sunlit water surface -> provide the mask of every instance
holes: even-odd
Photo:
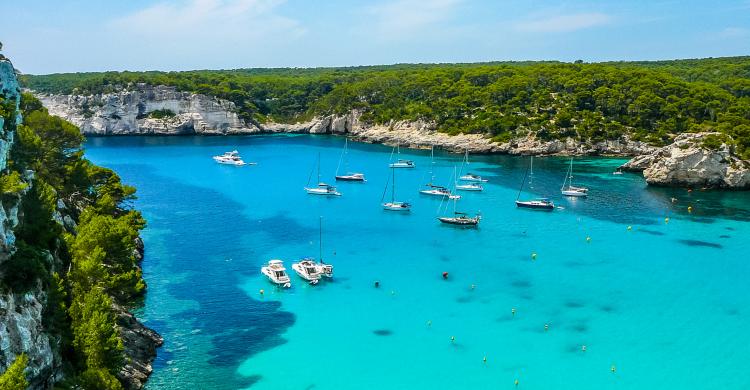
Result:
[[[401,150],[401,156],[416,160],[417,169],[397,171],[397,196],[414,204],[409,215],[383,211],[380,204],[388,176],[389,146],[350,143],[348,165],[367,174],[367,183],[339,183],[343,197],[332,199],[308,195],[303,191],[320,152],[323,178],[333,182],[344,139],[324,136],[261,136],[253,137],[135,137],[90,139],[87,154],[96,163],[115,169],[126,182],[139,188],[136,205],[146,216],[144,274],[149,286],[145,306],[136,313],[166,338],[154,366],[148,389],[504,389],[550,389],[750,389],[750,195],[746,194],[647,188],[640,174],[611,175],[622,159],[589,158],[575,160],[576,182],[591,188],[589,199],[562,199],[558,194],[568,159],[536,158],[531,196],[551,195],[559,208],[551,213],[520,210],[513,205],[529,159],[525,157],[471,156],[468,169],[490,179],[483,193],[464,193],[456,208],[484,216],[479,229],[467,230],[441,225],[436,219],[442,201],[418,194],[419,186],[430,180],[430,151]],[[260,266],[271,258],[285,259],[287,265],[304,256],[318,256],[318,217],[323,216],[323,256],[335,265],[335,280],[311,287],[292,274],[293,288],[279,291],[260,275]],[[433,168],[436,184],[447,184],[463,157],[436,151]],[[210,157],[234,148],[259,165],[244,167],[221,166]]]

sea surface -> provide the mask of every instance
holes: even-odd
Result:
[[[429,151],[401,149],[401,157],[416,160],[417,169],[396,171],[396,197],[414,204],[410,214],[383,211],[380,205],[390,173],[391,147],[350,142],[345,167],[367,174],[367,183],[339,183],[340,198],[307,195],[302,188],[315,173],[318,154],[323,180],[333,182],[345,139],[331,136],[280,135],[241,137],[131,137],[91,138],[86,153],[93,162],[114,169],[139,192],[134,206],[143,211],[149,226],[142,232],[147,250],[143,266],[149,292],[137,315],[164,336],[147,389],[654,389],[750,389],[750,193],[648,188],[640,174],[611,175],[623,159],[579,158],[574,161],[575,183],[591,188],[589,199],[564,199],[558,194],[569,160],[564,158],[535,158],[533,180],[520,197],[550,196],[558,207],[553,213],[517,209],[514,204],[529,161],[527,157],[470,156],[468,165],[462,165],[463,156],[436,151],[432,164]],[[483,193],[463,193],[455,209],[483,215],[479,229],[461,229],[440,224],[435,217],[452,212],[454,205],[417,192],[428,181],[452,187],[453,170],[478,173],[489,179]],[[323,258],[335,265],[335,278],[312,287],[292,273],[292,289],[276,289],[260,274],[260,267],[271,258],[283,259],[287,266],[303,256],[319,257],[319,221],[322,216]],[[235,148],[256,166],[237,167],[215,164],[210,157]]]

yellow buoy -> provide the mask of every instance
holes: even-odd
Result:
[[[692,206],[688,206],[687,211],[688,209],[689,214],[690,212],[691,214],[693,209]]]
[[[669,223],[669,217],[667,217],[664,219],[665,223]]]
[[[632,226],[628,225],[630,226],[627,226],[627,230],[630,231],[632,230]]]
[[[515,379],[514,384],[516,387],[519,385],[519,380],[517,379]]]

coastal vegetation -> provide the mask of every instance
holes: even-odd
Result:
[[[113,171],[95,165],[85,158],[82,144],[84,140],[77,127],[57,117],[51,116],[34,96],[23,93],[21,105],[23,123],[16,128],[16,139],[11,149],[7,172],[0,178],[0,188],[4,197],[17,197],[20,201],[20,222],[15,230],[16,252],[0,266],[0,287],[15,293],[24,293],[40,286],[47,292],[47,303],[44,314],[44,330],[54,338],[59,338],[66,380],[58,385],[62,388],[91,389],[123,389],[116,375],[124,363],[123,346],[117,327],[114,304],[127,305],[144,292],[145,286],[138,263],[137,240],[145,222],[140,213],[129,206],[135,192],[134,188],[124,185]],[[18,379],[7,379],[16,384]],[[26,362],[18,357],[21,365]]]
[[[25,86],[39,92],[89,94],[113,92],[142,83],[174,86],[181,90],[216,96],[234,102],[241,117],[254,122],[288,122],[308,119],[314,116],[346,113],[353,109],[362,110],[362,120],[383,124],[396,120],[422,120],[434,122],[440,131],[452,134],[463,133],[487,134],[498,141],[506,141],[533,133],[544,141],[569,137],[594,142],[625,136],[655,145],[668,145],[677,134],[688,132],[715,131],[728,135],[739,156],[750,159],[750,57],[726,58],[645,62],[573,63],[549,62],[508,62],[465,64],[421,64],[340,68],[207,70],[179,72],[115,72],[60,74],[21,77]]]

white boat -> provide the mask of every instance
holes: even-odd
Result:
[[[547,198],[543,198],[528,200],[519,200],[525,184],[528,178],[529,187],[533,188],[532,184],[533,176],[533,157],[531,155],[529,167],[525,174],[515,202],[516,206],[520,208],[525,208],[534,210],[553,211],[555,207],[553,202]]]
[[[455,186],[456,190],[467,191],[483,191],[483,186],[477,182],[470,182],[468,183],[462,184],[458,184]]]
[[[320,180],[320,154],[318,154],[317,165],[317,174],[318,182],[317,186],[310,186],[310,182],[312,177],[312,171],[310,174],[307,185],[303,189],[309,194],[315,195],[332,196],[341,196],[342,194],[337,191],[336,187],[325,183]]]
[[[349,172],[345,174],[339,174],[339,170],[343,161],[345,170],[348,170],[348,158],[347,160],[348,152],[348,137],[345,141],[344,149],[343,150],[336,170],[335,179],[338,181],[345,181],[364,182],[366,181],[365,177],[363,173]]]
[[[302,260],[306,260],[310,262],[314,268],[315,272],[319,275],[319,280],[321,276],[322,277],[333,278],[333,264],[325,263],[323,259],[323,251],[322,228],[322,217],[320,217],[319,222],[319,262],[317,262],[312,258],[306,258]]]
[[[623,174],[622,170],[620,170],[619,168],[611,174],[616,175],[621,175]]]
[[[213,156],[214,161],[221,164],[240,166],[247,165],[255,165],[255,163],[247,163],[243,161],[239,154],[238,150],[232,150],[234,151],[226,152],[223,155]]]
[[[588,188],[584,187],[577,187],[572,185],[573,177],[572,171],[573,167],[573,159],[571,156],[569,167],[566,176],[565,180],[561,188],[562,195],[570,197],[587,197],[588,193]]]
[[[390,202],[386,202],[382,203],[384,210],[395,211],[403,211],[407,212],[411,210],[411,205],[407,202],[395,201],[395,187],[396,183],[395,178],[395,169],[391,167],[392,175],[391,198]],[[383,197],[381,197],[381,203],[384,199],[388,188],[388,184],[387,182],[384,190]]]
[[[292,268],[300,277],[314,285],[317,284],[320,279],[321,275],[317,266],[314,260],[310,258],[305,258],[297,262],[292,264]]]
[[[481,183],[488,182],[488,180],[483,178],[480,176],[475,174],[469,173],[465,174],[467,175],[460,176],[460,180],[462,181],[471,182],[479,182]]]
[[[456,203],[457,199],[453,198],[453,211],[452,216],[441,216],[437,219],[442,223],[462,227],[477,227],[481,219],[481,215],[477,214],[473,217],[467,216],[469,215],[463,212],[456,211]],[[454,181],[457,176],[455,167],[454,169],[454,173],[452,177]],[[442,207],[442,201],[441,203],[441,209]]]
[[[433,196],[449,197],[452,195],[449,189],[445,187],[441,186],[437,186],[430,183],[428,183],[425,189],[419,190],[420,194],[428,195]]]
[[[397,161],[389,164],[390,169],[391,168],[415,168],[416,166],[414,162],[414,161],[406,159],[397,159]],[[392,151],[391,155],[391,159],[392,161],[394,151],[396,152],[397,156],[400,156],[400,147],[398,144]]]
[[[290,279],[283,265],[283,261],[276,259],[268,261],[267,265],[261,268],[261,272],[273,283],[277,285],[282,287],[287,288],[291,287]]]

